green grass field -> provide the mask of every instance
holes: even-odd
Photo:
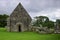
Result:
[[[40,34],[33,32],[7,32],[4,28],[0,28],[0,40],[60,40],[60,34]]]

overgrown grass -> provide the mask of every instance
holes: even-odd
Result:
[[[40,34],[33,32],[7,32],[5,28],[0,28],[0,40],[60,40],[60,34]]]

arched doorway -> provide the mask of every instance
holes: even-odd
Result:
[[[21,25],[18,25],[18,31],[21,32]]]
[[[23,24],[19,22],[19,23],[16,24],[16,28],[18,32],[22,32],[26,30],[24,30],[24,25]]]

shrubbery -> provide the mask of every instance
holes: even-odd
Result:
[[[0,16],[0,27],[5,27],[7,24],[7,19],[9,16],[5,14],[1,15]]]

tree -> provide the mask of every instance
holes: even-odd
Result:
[[[7,19],[9,16],[5,14],[1,15],[0,16],[0,27],[5,27],[7,24]]]
[[[49,20],[49,18],[45,16],[39,16],[34,18],[37,20],[34,22],[33,21],[33,26],[38,26],[42,25],[44,27],[52,28],[54,26],[54,22]]]
[[[60,19],[57,19],[56,22],[57,25],[60,26]]]

